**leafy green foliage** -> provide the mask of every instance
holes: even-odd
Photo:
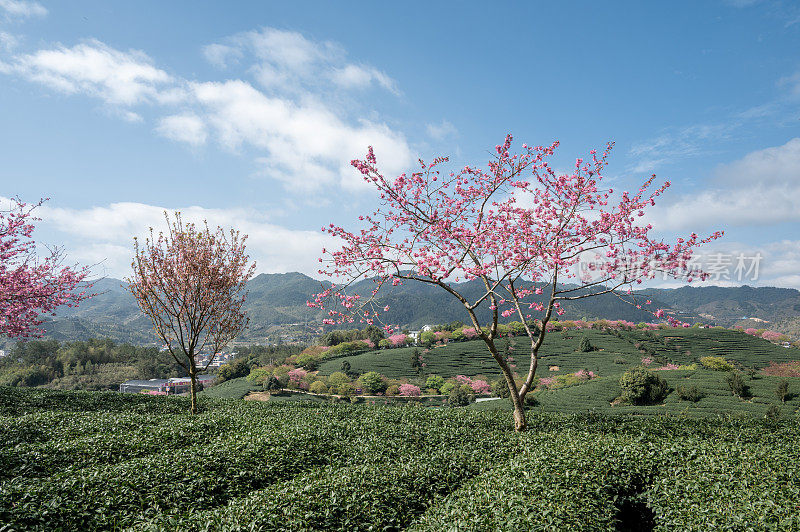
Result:
[[[788,380],[781,380],[776,387],[776,396],[780,399],[782,403],[786,403],[786,399],[789,394],[789,384]]]
[[[667,384],[661,377],[641,366],[638,366],[624,373],[620,379],[619,384],[622,392],[619,398],[621,403],[636,405],[647,405],[659,403],[666,397],[669,392],[669,388]]]
[[[704,395],[696,386],[691,386],[677,385],[676,392],[679,398],[683,401],[688,401],[696,403],[702,399]]]
[[[382,376],[378,373],[374,371],[370,371],[360,376],[358,382],[362,389],[366,393],[373,394],[385,391],[387,387],[387,385]]]
[[[579,347],[579,351],[584,353],[593,351],[594,349],[591,343],[587,337],[586,336],[582,336]]]
[[[715,356],[709,356],[705,357],[701,357],[700,360],[701,364],[706,368],[711,369],[717,371],[729,371],[733,370],[733,366],[723,357]]]
[[[449,393],[448,402],[449,406],[466,406],[473,402],[475,398],[473,391],[467,384],[458,386],[454,386]]]
[[[741,373],[732,370],[726,377],[726,381],[731,391],[736,397],[745,398],[750,397],[750,389],[742,377]]]

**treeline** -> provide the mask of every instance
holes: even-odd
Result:
[[[57,389],[80,389],[93,390],[116,389],[121,382],[132,379],[164,378],[184,375],[183,369],[174,361],[169,353],[162,353],[155,347],[144,347],[127,344],[118,344],[110,339],[91,339],[87,341],[61,342],[54,340],[35,340],[17,343],[6,357],[0,359],[0,385],[29,387],[42,386]]]
[[[29,387],[42,386],[55,389],[116,390],[120,383],[133,379],[183,377],[187,374],[168,352],[161,352],[155,347],[144,347],[128,344],[118,344],[110,339],[91,339],[86,341],[60,342],[56,340],[35,340],[17,343],[6,356],[0,359],[0,385]],[[250,368],[280,361],[302,350],[302,346],[279,346],[275,347],[253,346],[243,346],[236,349],[237,357],[231,364],[223,365],[219,373],[249,373]]]

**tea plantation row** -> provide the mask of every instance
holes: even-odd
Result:
[[[644,525],[655,530],[706,530],[715,528],[792,530],[800,528],[800,427],[796,419],[777,422],[746,420],[542,414],[530,412],[530,431],[514,434],[508,414],[441,408],[358,406],[317,403],[254,403],[205,399],[198,417],[185,415],[185,399],[100,393],[78,393],[0,388],[0,530],[446,530],[602,530]]]

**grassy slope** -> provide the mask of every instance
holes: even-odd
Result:
[[[607,332],[592,330],[550,333],[545,341],[538,376],[549,376],[570,373],[583,369],[594,371],[601,377],[581,385],[536,393],[541,411],[660,414],[687,414],[703,416],[725,413],[741,413],[763,416],[769,405],[776,404],[786,413],[800,409],[800,381],[791,378],[790,390],[796,395],[783,406],[774,394],[780,378],[764,376],[746,380],[751,389],[752,397],[744,402],[731,394],[725,381],[726,373],[700,369],[692,371],[664,371],[659,373],[673,389],[679,385],[697,387],[706,396],[696,403],[681,402],[676,393],[671,393],[662,405],[646,407],[611,407],[610,403],[619,393],[618,380],[622,373],[640,362],[644,354],[638,348],[654,350],[658,356],[654,366],[669,362],[680,364],[698,363],[702,356],[722,356],[744,369],[749,367],[764,368],[770,361],[781,362],[800,359],[800,350],[784,348],[739,332],[721,329],[671,329],[652,333],[640,331],[624,332],[622,339]],[[424,355],[426,373],[450,377],[460,374],[471,376],[481,375],[493,379],[499,377],[499,370],[481,341],[471,341],[434,348]],[[409,362],[411,348],[371,352],[326,362],[320,368],[320,374],[329,374],[339,369],[343,360],[347,360],[354,371],[363,372],[373,370],[394,378],[413,378],[417,376]],[[525,345],[519,337],[516,341],[516,358],[519,369],[527,367],[530,358],[521,354]],[[491,401],[471,406],[477,409],[510,409],[507,401]],[[582,336],[587,336],[597,350],[589,353],[579,353],[578,348]],[[559,366],[557,371],[549,371],[550,366]]]

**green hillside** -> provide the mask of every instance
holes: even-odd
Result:
[[[549,334],[541,351],[538,377],[553,377],[570,374],[584,369],[594,372],[599,377],[580,384],[535,392],[538,410],[573,413],[590,411],[612,413],[717,415],[735,413],[763,416],[772,404],[787,414],[800,409],[800,379],[789,379],[793,396],[783,404],[775,394],[776,387],[784,378],[764,375],[758,372],[772,362],[780,363],[800,360],[800,349],[782,347],[741,332],[723,329],[692,329],[645,331],[574,330]],[[457,375],[478,376],[494,379],[500,378],[500,371],[482,341],[474,340],[434,348],[423,354],[425,375],[435,374],[447,378]],[[695,364],[698,369],[656,371],[673,389],[663,404],[651,406],[611,406],[611,402],[620,395],[619,379],[625,371],[642,363],[642,358],[652,358],[651,369],[671,363],[686,366]],[[340,369],[343,361],[347,361],[354,372],[376,371],[390,378],[421,378],[410,362],[411,347],[375,351],[326,361],[320,367],[320,374],[327,375]],[[733,364],[742,374],[751,391],[751,397],[742,400],[732,394],[726,382],[727,372],[705,369],[700,362],[700,357],[721,356]],[[675,391],[677,386],[696,387],[705,396],[697,402],[681,401]],[[520,374],[527,369],[531,357],[523,355],[525,344],[522,338],[515,338],[515,357]],[[503,400],[474,404],[472,408],[510,410],[510,403]],[[585,353],[578,350],[582,337],[588,338],[595,351]]]

